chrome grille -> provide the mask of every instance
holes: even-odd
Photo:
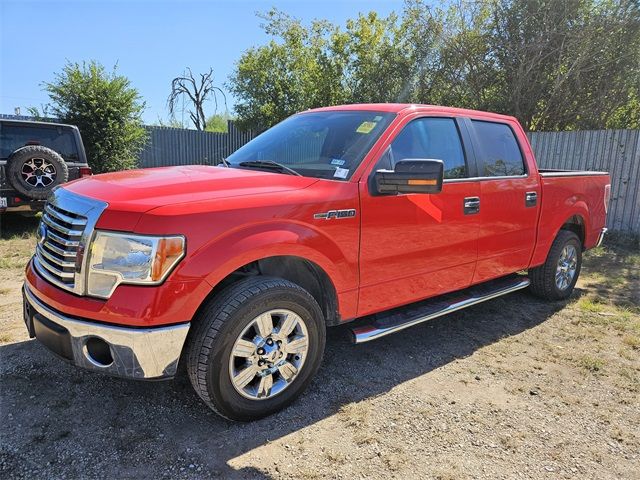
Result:
[[[78,269],[78,252],[80,241],[87,224],[87,218],[48,203],[46,203],[38,233],[39,237],[36,249],[36,256],[40,264],[52,278],[48,279],[64,288],[73,290],[75,285],[75,273]]]
[[[83,272],[85,260],[84,252],[91,239],[95,225],[101,213],[107,207],[106,203],[75,194],[63,188],[56,188],[49,199],[45,206],[38,231],[38,242],[33,262],[36,269],[42,277],[59,287],[80,295],[84,294],[85,281]]]

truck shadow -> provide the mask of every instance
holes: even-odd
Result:
[[[10,476],[79,477],[182,477],[267,478],[267,472],[257,467],[236,469],[228,462],[254,449],[334,415],[344,405],[385,393],[397,385],[425,374],[453,361],[466,357],[485,346],[535,327],[565,306],[566,302],[546,303],[522,291],[440,318],[377,341],[357,346],[350,345],[346,327],[330,329],[323,367],[308,390],[293,406],[271,417],[249,424],[233,423],[220,418],[206,408],[183,377],[171,382],[138,382],[121,380],[79,370],[55,358],[35,341],[0,346],[0,407],[3,419],[0,446],[0,471]],[[581,294],[577,289],[572,299]]]

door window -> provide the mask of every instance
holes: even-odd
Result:
[[[479,159],[480,176],[486,177],[501,176],[519,176],[525,174],[525,170],[523,158],[515,136],[512,130],[507,124],[475,120],[471,120],[473,125],[479,145]]]
[[[412,120],[395,138],[381,159],[378,168],[384,168],[392,170],[397,162],[406,159],[438,159],[444,161],[444,179],[468,177],[464,154],[459,133],[455,121],[451,118],[428,117]]]

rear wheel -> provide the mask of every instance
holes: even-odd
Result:
[[[254,277],[233,284],[209,301],[195,320],[195,326],[189,341],[187,357],[187,370],[194,389],[210,408],[228,419],[246,421],[264,417],[283,408],[295,400],[307,386],[320,365],[325,345],[325,326],[321,310],[314,298],[305,290],[293,283],[282,279],[266,277]]]
[[[531,281],[530,289],[537,296],[551,300],[560,300],[568,298],[571,294],[575,286],[580,272],[582,259],[582,246],[577,234],[567,230],[561,230],[552,245],[545,263],[538,267],[529,270],[529,277]]]

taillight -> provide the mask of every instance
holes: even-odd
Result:
[[[611,186],[612,185],[609,184],[605,185],[604,194],[604,203],[605,213],[608,213],[608,209],[611,195]]]
[[[80,178],[93,175],[92,174],[92,171],[90,167],[80,167],[79,170],[79,176]]]

